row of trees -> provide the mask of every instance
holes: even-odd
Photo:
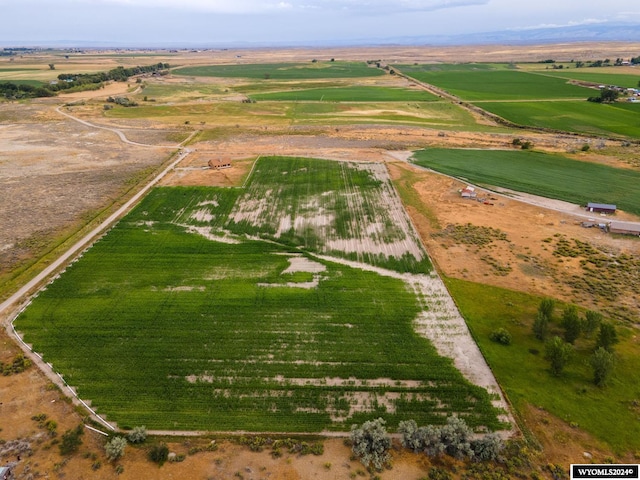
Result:
[[[423,453],[432,457],[446,455],[459,459],[471,459],[477,461],[489,461],[497,459],[504,447],[503,441],[497,434],[493,433],[474,438],[473,432],[462,418],[451,416],[447,418],[446,425],[419,427],[414,420],[400,421],[398,431],[402,436],[402,446],[418,453]],[[365,422],[360,427],[353,425],[350,437],[353,452],[368,469],[379,471],[390,465],[391,456],[389,452],[392,442],[385,428],[385,422],[382,418]]]
[[[166,63],[160,63],[147,66],[139,66],[130,68],[118,67],[109,71],[92,74],[62,74],[58,75],[58,82],[39,86],[35,86],[27,84],[8,82],[4,82],[0,83],[0,95],[12,100],[18,99],[44,97],[50,97],[61,91],[72,89],[92,90],[101,88],[106,81],[127,81],[131,76],[149,73],[156,73],[165,74],[171,66]]]

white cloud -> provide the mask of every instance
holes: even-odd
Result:
[[[586,19],[575,21],[568,21],[565,23],[560,24],[556,23],[546,23],[523,27],[515,28],[512,30],[528,30],[548,28],[562,28],[579,26],[586,25],[590,25],[606,23],[608,22],[608,20],[602,19]]]
[[[152,8],[165,8],[208,12],[226,14],[257,14],[287,10],[292,11],[306,11],[310,10],[331,12],[340,11],[347,11],[367,15],[383,13],[398,13],[414,11],[431,11],[459,7],[488,4],[490,0],[290,0],[286,1],[268,0],[157,0],[73,0],[74,2],[87,5],[96,4]]]

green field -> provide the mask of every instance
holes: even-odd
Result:
[[[337,102],[418,102],[437,101],[437,97],[423,90],[413,90],[404,88],[352,86],[353,87],[333,88],[297,89],[293,90],[251,95],[251,98],[258,101],[314,101]]]
[[[637,75],[616,73],[610,73],[612,71],[600,72],[598,67],[593,69],[588,69],[552,70],[545,73],[546,75],[589,82],[596,84],[609,85],[637,88],[640,80],[640,74]]]
[[[400,65],[396,67],[403,73],[423,82],[434,85],[467,101],[498,100],[533,100],[562,99],[570,98],[583,99],[593,95],[594,90],[569,84],[566,79],[558,78],[521,71],[491,68],[472,70],[467,67],[460,69],[453,68],[439,71],[419,66]]]
[[[386,75],[382,70],[367,66],[365,63],[357,62],[312,62],[303,64],[297,63],[252,64],[242,65],[218,65],[194,67],[186,67],[173,70],[174,75],[239,78],[287,80],[333,78],[349,78],[372,77]]]
[[[634,214],[640,214],[640,172],[634,170],[620,169],[598,164],[573,160],[561,156],[520,150],[425,149],[416,153],[413,158],[415,163],[484,186],[496,186],[584,205],[589,202],[616,204],[618,208]]]
[[[352,425],[383,414],[392,428],[401,420],[413,418],[420,424],[441,423],[448,412],[460,412],[472,426],[501,427],[486,391],[467,382],[448,359],[438,356],[430,343],[415,333],[412,324],[420,308],[415,294],[401,280],[315,258],[294,247],[295,237],[276,242],[255,240],[228,232],[237,229],[260,235],[249,223],[231,221],[248,203],[258,207],[264,199],[255,186],[272,176],[285,179],[277,207],[289,212],[305,210],[311,198],[327,196],[328,187],[350,198],[363,197],[358,204],[364,207],[381,182],[357,166],[327,167],[339,163],[304,159],[262,159],[246,189],[157,187],[126,217],[34,300],[14,323],[28,341],[96,410],[125,428],[143,424],[152,429],[228,431],[232,430],[317,432],[325,429],[345,431]],[[364,209],[353,222],[345,217],[335,222],[349,229],[343,236],[357,235],[356,222],[367,226]],[[254,209],[261,222],[276,210]],[[381,215],[382,206],[370,206],[372,216]],[[329,199],[323,209],[342,208]],[[273,233],[265,221],[266,237],[277,238]],[[306,266],[300,270],[290,268],[300,260]]]
[[[254,127],[258,125],[288,126],[293,124],[302,125],[394,124],[422,126],[441,129],[454,129],[462,127],[471,130],[488,131],[491,127],[477,124],[472,115],[458,106],[444,102],[390,102],[370,103],[364,102],[351,104],[328,102],[262,102],[256,103],[222,102],[167,105],[141,102],[140,106],[133,108],[117,107],[103,114],[108,117],[125,119],[132,118],[142,118],[174,123],[178,125],[187,122],[192,124],[204,122],[209,126],[241,126]]]
[[[637,354],[637,343],[632,329],[617,327],[621,342],[616,346],[617,366],[612,380],[606,388],[596,387],[592,381],[592,373],[587,361],[593,350],[594,338],[579,339],[576,344],[576,354],[561,377],[553,377],[549,371],[549,364],[544,358],[544,344],[534,337],[531,328],[540,301],[539,297],[455,279],[447,279],[446,283],[499,383],[516,410],[523,411],[526,405],[541,408],[563,420],[577,425],[621,453],[637,450],[640,446],[640,424],[637,417],[638,386],[640,382],[640,358]],[[498,328],[506,328],[513,337],[511,346],[504,346],[490,340],[490,333]],[[562,336],[563,331],[557,319],[551,325],[552,334]],[[556,318],[561,316],[563,306],[556,306]]]
[[[620,102],[613,104],[601,104],[584,101],[532,101],[528,102],[475,102],[477,106],[517,124],[595,135],[614,136],[624,136],[636,138],[640,138],[640,103]]]

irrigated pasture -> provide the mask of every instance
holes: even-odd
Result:
[[[123,427],[143,424],[152,429],[193,430],[307,431],[348,430],[349,426],[382,414],[392,427],[402,419],[414,418],[419,424],[440,423],[448,412],[460,412],[472,426],[501,427],[487,391],[466,381],[449,359],[438,356],[433,346],[414,331],[414,322],[429,299],[419,298],[404,281],[310,256],[294,246],[297,242],[309,249],[350,252],[347,245],[332,246],[332,233],[356,243],[366,231],[382,243],[400,241],[402,220],[395,208],[387,179],[380,178],[376,167],[298,159],[261,159],[246,190],[236,189],[166,187],[153,190],[142,203],[35,299],[14,323],[31,345],[102,414]],[[254,239],[232,233],[222,227],[275,239],[279,243]],[[426,268],[429,261],[413,262]],[[409,246],[414,238],[403,238]]]
[[[467,101],[498,100],[539,100],[569,98],[586,98],[593,95],[594,90],[570,84],[564,79],[528,72],[513,70],[499,69],[488,66],[484,69],[452,68],[441,71],[435,71],[430,67],[425,69],[420,65],[416,66],[400,65],[398,70],[420,81],[434,85]]]
[[[251,98],[258,101],[270,100],[277,101],[310,101],[343,102],[422,102],[439,100],[435,96],[423,90],[401,88],[366,86],[351,86],[353,87],[333,88],[325,88],[299,89],[260,94],[252,94]]]
[[[589,202],[616,204],[619,208],[630,213],[640,214],[640,191],[638,187],[640,180],[640,172],[633,170],[616,168],[604,165],[568,159],[564,156],[517,150],[426,149],[418,152],[413,156],[415,163],[483,186],[495,186],[561,200],[583,205]]]
[[[261,79],[269,80],[298,79],[339,78],[352,78],[380,76],[386,74],[382,70],[368,66],[363,62],[311,62],[306,64],[300,63],[243,64],[231,65],[216,65],[178,68],[172,72],[177,75],[190,76],[225,77]]]
[[[640,138],[640,124],[637,119],[640,114],[640,103],[630,103],[601,104],[584,101],[534,101],[530,102],[474,102],[478,106],[517,124],[596,135],[610,135]],[[598,92],[592,91],[591,96],[597,96]]]
[[[607,69],[602,72],[600,68],[588,69],[596,71],[583,71],[586,69],[553,70],[545,71],[544,74],[562,78],[576,80],[601,85],[613,85],[621,87],[628,87],[637,88],[640,80],[640,72],[635,74],[627,73],[616,73],[617,67],[613,70]],[[625,69],[624,72],[630,72]]]
[[[615,75],[609,68],[603,75],[596,72],[568,72],[564,70],[532,70],[529,64],[526,70],[516,70],[516,65],[476,64],[455,65],[401,65],[396,68],[419,81],[434,85],[505,119],[515,124],[589,134],[640,137],[640,126],[636,120],[640,104],[627,104],[603,105],[585,101],[590,97],[599,96],[598,90],[571,84],[570,79],[602,82],[624,86],[630,84],[637,85],[637,77],[627,74]]]

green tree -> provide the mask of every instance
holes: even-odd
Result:
[[[555,301],[550,298],[544,298],[540,303],[538,308],[538,312],[544,314],[548,321],[552,321],[555,307]]]
[[[535,337],[539,340],[544,341],[548,333],[549,327],[549,319],[545,314],[540,311],[538,311],[537,315],[532,327]]]
[[[389,450],[391,446],[391,439],[386,431],[385,422],[381,417],[377,419],[365,422],[360,428],[356,425],[352,425],[350,437],[352,444],[352,452],[358,457],[365,467],[372,467],[379,471],[389,464],[390,460]]]
[[[550,363],[551,371],[553,375],[560,376],[564,368],[571,358],[573,351],[573,345],[566,343],[559,337],[555,336],[545,344],[545,357]]]
[[[613,371],[615,364],[615,358],[613,353],[600,346],[590,358],[590,364],[593,369],[594,377],[594,383],[600,387],[605,386],[609,379]]]
[[[593,311],[587,311],[585,315],[585,320],[583,324],[583,330],[586,335],[590,337],[596,330],[600,325],[602,321],[603,317],[601,313]]]
[[[581,322],[578,314],[577,307],[573,305],[569,305],[564,309],[561,324],[565,331],[564,336],[565,341],[572,344],[576,341],[580,334],[582,329]]]
[[[127,446],[127,440],[123,437],[118,436],[114,437],[105,444],[105,450],[108,461],[114,461],[120,458],[124,455],[126,444]]]
[[[601,347],[608,351],[612,351],[615,344],[619,342],[616,330],[614,325],[608,322],[602,322],[600,325],[598,336],[596,343],[596,349]]]

